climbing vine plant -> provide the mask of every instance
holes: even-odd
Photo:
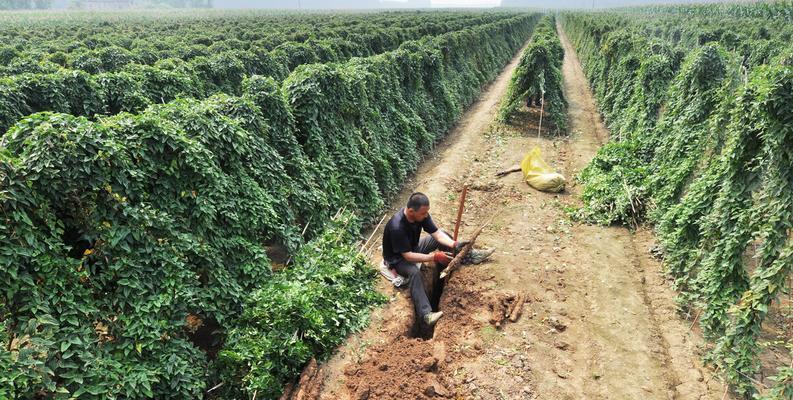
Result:
[[[274,398],[309,358],[325,356],[351,332],[365,324],[369,307],[381,300],[373,290],[374,277],[355,243],[362,223],[373,219],[426,153],[527,40],[540,14],[516,12],[471,16],[476,24],[451,24],[434,35],[404,36],[382,53],[337,63],[303,65],[301,60],[288,64],[295,69],[286,77],[257,75],[236,57],[193,57],[188,80],[172,73],[186,62],[171,59],[156,67],[136,65],[111,77],[70,70],[44,77],[29,73],[14,79],[0,78],[0,122],[12,127],[0,137],[0,398],[110,399],[117,398],[203,398],[209,388],[224,383],[215,394],[226,399],[262,395]],[[207,92],[190,94],[181,90],[195,85],[215,88]],[[104,95],[126,95],[105,110]],[[269,259],[286,252],[285,260]]]
[[[499,109],[499,118],[503,121],[508,120],[523,103],[541,107],[552,123],[556,132],[565,132],[567,128],[567,102],[564,96],[563,91],[561,68],[564,56],[564,52],[556,30],[555,18],[549,15],[542,18],[536,27],[530,43],[521,55],[519,63],[512,75],[510,82]]]
[[[612,137],[578,178],[584,183],[584,206],[574,214],[581,219],[602,224],[653,222],[663,249],[666,268],[680,294],[680,306],[694,314],[710,344],[705,359],[719,368],[736,392],[748,398],[790,398],[793,394],[793,370],[785,363],[776,366],[776,374],[760,383],[761,358],[763,325],[771,311],[779,306],[782,294],[790,291],[793,263],[793,49],[789,45],[793,30],[788,22],[792,4],[788,3],[765,18],[756,17],[770,10],[764,5],[725,7],[719,11],[733,29],[725,30],[705,16],[717,11],[697,6],[637,8],[614,14],[564,13],[561,22],[579,54]],[[781,316],[789,324],[793,315]]]

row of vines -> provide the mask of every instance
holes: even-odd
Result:
[[[418,163],[528,38],[539,16],[526,13],[502,13],[496,21],[406,43],[393,51],[341,63],[300,65],[281,82],[255,74],[241,79],[239,93],[219,93],[203,99],[181,98],[138,111],[94,118],[46,111],[20,119],[0,140],[0,398],[202,398],[211,387],[216,398],[274,398],[312,356],[323,357],[351,332],[365,324],[369,306],[383,300],[372,289],[372,273],[354,244],[362,222],[371,221]],[[273,272],[270,256],[276,248],[284,248],[292,261],[281,272]]]
[[[781,302],[790,297],[793,270],[793,64],[789,1],[770,6],[763,4],[725,6],[718,19],[712,18],[714,9],[700,6],[655,7],[608,14],[564,13],[561,23],[578,52],[612,137],[582,173],[585,205],[576,216],[598,223],[654,224],[664,252],[664,263],[679,293],[680,306],[698,321],[709,344],[706,357],[738,393],[748,398],[776,399],[793,397],[793,342],[787,329],[793,317]],[[767,348],[778,355],[770,359],[762,355]]]
[[[42,111],[62,112],[78,116],[114,115],[123,112],[139,112],[151,105],[169,102],[177,98],[193,98],[202,99],[217,93],[240,95],[244,78],[254,75],[269,76],[280,82],[300,65],[314,63],[343,62],[353,57],[374,55],[397,47],[406,41],[420,39],[427,32],[446,33],[491,22],[506,17],[502,12],[482,15],[462,13],[440,13],[435,16],[443,23],[424,22],[415,27],[378,31],[356,38],[352,29],[351,37],[334,39],[335,26],[311,34],[319,39],[309,39],[305,42],[284,42],[271,49],[249,36],[248,41],[233,39],[214,42],[206,37],[207,33],[199,34],[189,31],[173,43],[164,42],[165,51],[178,54],[156,61],[140,59],[140,54],[135,55],[126,49],[110,45],[111,40],[102,41],[95,36],[84,40],[98,49],[80,53],[81,46],[74,50],[75,59],[85,61],[67,68],[47,60],[35,62],[36,71],[22,71],[14,66],[17,60],[11,60],[8,64],[14,74],[0,79],[0,132],[4,132],[23,116]],[[193,40],[200,44],[179,45],[186,40]],[[163,27],[159,25],[148,28],[157,33]],[[62,52],[55,52],[45,57],[61,57]],[[356,29],[364,30],[370,28],[367,22]],[[214,25],[201,22],[196,25],[212,28]],[[392,19],[399,20],[407,17],[396,14]],[[247,28],[249,24],[240,24],[239,29]],[[360,17],[347,16],[353,22]],[[419,21],[430,19],[422,16]],[[291,27],[299,30],[301,25]],[[179,30],[170,34],[183,33]]]
[[[507,121],[520,107],[524,101],[527,105],[542,107],[547,116],[553,123],[556,132],[567,132],[567,102],[564,96],[561,70],[564,57],[564,52],[556,30],[556,20],[554,16],[549,15],[544,17],[536,26],[531,42],[523,52],[519,63],[512,76],[499,112],[499,118],[503,121]]]
[[[310,14],[288,14],[257,11],[205,11],[179,12],[172,16],[163,16],[144,11],[119,14],[86,13],[75,19],[73,13],[7,14],[0,17],[0,70],[4,76],[25,73],[51,73],[63,68],[93,73],[118,71],[130,64],[154,65],[158,62],[171,59],[187,61],[230,51],[272,52],[272,56],[295,62],[298,58],[314,57],[319,61],[341,61],[329,57],[345,55],[368,56],[395,49],[403,42],[463,28],[468,24],[474,25],[493,21],[499,18],[499,13],[433,12]]]

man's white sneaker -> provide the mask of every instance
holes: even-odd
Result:
[[[382,262],[379,269],[380,273],[396,287],[402,286],[406,281],[401,275],[397,274],[395,270],[391,269],[383,262]]]
[[[396,287],[400,287],[407,281],[401,275],[397,275],[397,277],[392,280],[392,284]]]

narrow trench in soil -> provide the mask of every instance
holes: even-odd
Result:
[[[431,305],[434,312],[440,311],[440,302],[445,285],[445,280],[440,278],[440,273],[439,269],[435,263],[422,265],[422,276],[426,292]],[[436,325],[431,327],[426,324],[416,315],[408,337],[426,340],[433,339],[435,328],[438,324],[442,323],[442,319],[436,323]]]

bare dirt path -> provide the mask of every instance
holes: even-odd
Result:
[[[493,122],[498,104],[518,60],[517,56],[487,89],[437,151],[435,158],[424,163],[404,192],[392,206],[396,210],[410,191],[419,190],[431,196],[433,216],[440,226],[452,231],[459,192],[464,183],[470,186],[462,231],[463,239],[496,213],[495,221],[481,234],[478,245],[498,247],[491,261],[478,266],[468,266],[456,272],[446,284],[431,287],[439,297],[439,308],[445,312],[431,339],[414,338],[412,305],[407,292],[382,284],[379,289],[391,297],[391,303],[373,313],[371,327],[350,339],[323,367],[322,399],[411,399],[437,397],[471,399],[722,399],[725,387],[699,362],[698,347],[702,343],[695,329],[676,315],[672,292],[661,274],[660,264],[647,252],[653,241],[651,232],[576,224],[568,219],[563,207],[579,205],[579,188],[572,182],[565,193],[557,195],[538,192],[525,185],[519,173],[496,180],[493,173],[518,164],[524,154],[534,146],[540,146],[546,160],[571,181],[608,137],[575,53],[562,32],[565,55],[563,73],[571,127],[570,136],[554,137],[545,132],[537,139],[536,110],[523,110],[516,123],[504,125]],[[504,298],[525,294],[526,302],[516,322],[505,321],[498,329],[490,320]],[[376,246],[373,263],[381,260]]]

